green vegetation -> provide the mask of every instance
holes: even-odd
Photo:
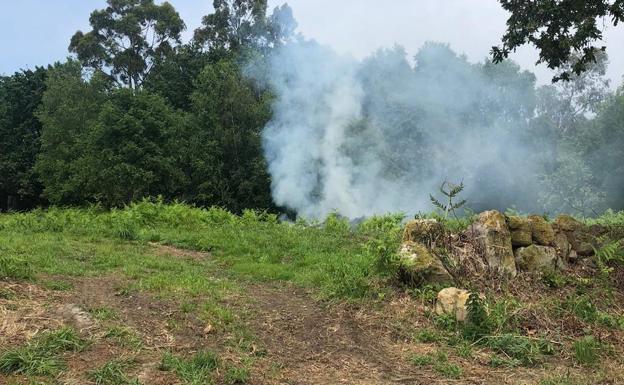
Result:
[[[301,221],[295,224],[279,222],[276,216],[262,212],[246,211],[239,217],[219,208],[201,209],[182,204],[166,205],[159,201],[144,201],[121,209],[102,211],[97,208],[83,209],[54,209],[0,216],[0,238],[6,251],[3,266],[9,266],[12,277],[31,277],[30,270],[53,275],[99,275],[120,271],[128,277],[135,279],[137,288],[165,293],[183,290],[191,294],[205,291],[209,288],[216,293],[225,282],[217,283],[209,277],[216,265],[227,266],[229,271],[238,276],[262,280],[283,280],[320,288],[322,296],[359,298],[375,295],[379,288],[375,286],[380,256],[394,255],[399,241],[399,216],[375,217],[362,223],[356,232],[351,232],[345,219],[330,219],[323,227]],[[162,243],[211,253],[210,258],[180,265],[169,257],[150,254],[150,243],[156,234]],[[219,322],[227,323],[230,316],[205,306],[204,310]],[[104,319],[116,316],[109,309],[94,309],[95,316]],[[102,238],[118,241],[105,243],[96,241]],[[119,242],[133,240],[138,242]]]
[[[69,351],[78,351],[82,349],[86,346],[86,342],[79,338],[73,329],[68,328],[64,328],[59,330],[51,332],[47,332],[30,341],[24,346],[0,352],[0,373],[10,374],[41,375],[54,375],[65,366],[59,356],[64,352]]]
[[[592,336],[586,336],[574,342],[573,346],[574,350],[574,355],[578,363],[588,366],[593,366],[597,364],[600,358],[600,354],[601,346],[599,342]]]
[[[412,363],[417,366],[424,367],[431,367],[438,373],[447,378],[457,379],[462,376],[463,371],[461,367],[449,361],[448,355],[442,351],[438,351],[435,353],[428,353],[424,355],[418,354],[414,354],[411,358]]]
[[[188,360],[170,353],[166,353],[163,357],[160,369],[164,371],[174,371],[178,377],[183,380],[185,384],[192,385],[197,385],[212,384],[212,379],[211,374],[218,366],[218,360],[216,356],[209,352],[198,352],[193,357]]]
[[[140,385],[139,380],[130,380],[125,373],[129,369],[134,365],[134,362],[130,360],[114,360],[108,362],[103,366],[90,372],[89,377],[96,385]]]

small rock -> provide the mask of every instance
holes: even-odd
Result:
[[[528,218],[523,217],[519,216],[511,216],[506,218],[511,234],[512,245],[517,247],[528,246],[532,244],[532,235],[531,224]]]
[[[443,225],[435,219],[418,219],[408,222],[405,226],[403,237],[403,242],[418,242],[430,246],[443,237],[445,233]]]
[[[447,314],[455,316],[456,320],[464,322],[467,317],[467,303],[470,295],[469,291],[452,287],[441,290],[438,294],[435,308],[436,314],[441,316]]]
[[[549,246],[553,244],[555,235],[554,231],[552,227],[543,217],[536,215],[532,215],[528,217],[531,226],[532,236],[533,243],[544,246]]]
[[[557,268],[558,257],[556,248],[545,246],[532,245],[527,247],[518,248],[515,253],[516,262],[519,269],[530,271],[538,271]]]
[[[399,274],[403,282],[408,284],[417,286],[426,283],[452,283],[453,279],[440,260],[431,253],[424,244],[408,241],[402,244],[399,253],[399,264],[400,262]]]

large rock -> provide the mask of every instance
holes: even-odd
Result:
[[[539,271],[556,269],[558,266],[558,259],[557,250],[553,247],[533,245],[526,247],[518,248],[515,252],[516,263],[519,269],[529,271]]]
[[[576,259],[576,254],[568,240],[568,239],[565,233],[558,232],[555,234],[554,245],[556,250],[559,258],[562,262],[565,262]]]
[[[511,239],[511,235],[504,216],[499,211],[487,211],[480,214],[477,220],[469,230],[472,236],[476,237],[486,263],[490,268],[498,270],[512,276],[516,276],[516,268]]]
[[[435,310],[437,315],[453,315],[457,321],[465,321],[468,315],[467,304],[470,295],[470,291],[465,290],[452,287],[450,288],[445,288],[438,293],[436,303]]]
[[[508,216],[507,221],[511,235],[512,245],[518,247],[528,246],[532,244],[532,235],[531,224],[528,218],[523,217],[519,216]]]
[[[532,237],[533,243],[544,246],[548,246],[552,245],[554,241],[555,235],[554,231],[552,227],[543,217],[536,215],[532,215],[528,217],[528,219],[531,225]]]
[[[572,232],[583,229],[585,225],[571,216],[569,215],[559,215],[553,222],[553,227],[556,231],[567,232]]]
[[[445,232],[444,227],[441,223],[434,219],[418,219],[408,222],[405,226],[403,237],[403,242],[415,242],[422,243],[431,247],[433,245],[444,236]]]
[[[593,255],[596,244],[596,238],[595,234],[600,234],[600,229],[592,229],[583,223],[568,215],[559,215],[553,223],[553,227],[556,232],[561,233],[565,235],[573,251],[580,256],[589,256]]]
[[[401,280],[405,283],[416,286],[428,283],[448,284],[453,282],[453,278],[445,268],[440,260],[427,249],[422,243],[408,241],[402,243],[399,252],[399,273]]]

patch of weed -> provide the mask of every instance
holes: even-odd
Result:
[[[200,385],[213,384],[211,374],[218,366],[218,358],[212,352],[199,352],[189,359],[185,359],[174,355],[168,352],[164,354],[160,368],[164,371],[172,371],[188,385]]]
[[[111,308],[105,307],[99,307],[95,308],[91,308],[88,310],[91,315],[96,319],[100,321],[113,320],[115,320],[119,318],[117,311]]]
[[[573,346],[575,359],[579,363],[586,366],[595,366],[598,362],[600,358],[600,354],[601,346],[599,342],[595,340],[594,336],[586,336],[574,342]]]
[[[249,369],[242,367],[229,367],[225,374],[224,380],[227,385],[243,385],[248,383],[250,378],[250,374]]]
[[[139,381],[135,379],[133,380],[129,379],[125,372],[133,366],[134,362],[130,360],[113,360],[108,362],[100,368],[93,370],[89,373],[89,378],[97,385],[140,385]]]
[[[64,328],[59,330],[51,332],[46,332],[30,341],[24,346],[7,350],[0,355],[0,372],[7,374],[41,375],[43,376],[54,375],[65,366],[58,356],[65,351],[80,351],[85,347],[86,343],[70,328]]]
[[[129,347],[135,349],[140,349],[142,346],[142,341],[136,332],[129,328],[117,326],[113,326],[109,327],[103,335],[104,338],[112,340],[116,342],[120,346],[125,347]]]

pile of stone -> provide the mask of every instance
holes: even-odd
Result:
[[[506,216],[497,211],[487,211],[480,214],[474,224],[462,234],[448,234],[442,224],[432,219],[418,219],[407,223],[399,251],[400,273],[403,280],[411,284],[434,283],[452,283],[458,270],[453,271],[453,267],[470,266],[470,270],[477,273],[483,271],[496,272],[509,277],[515,277],[519,271],[565,270],[569,263],[576,263],[593,254],[597,237],[605,232],[602,228],[588,226],[567,215],[560,215],[552,223],[539,216]]]

